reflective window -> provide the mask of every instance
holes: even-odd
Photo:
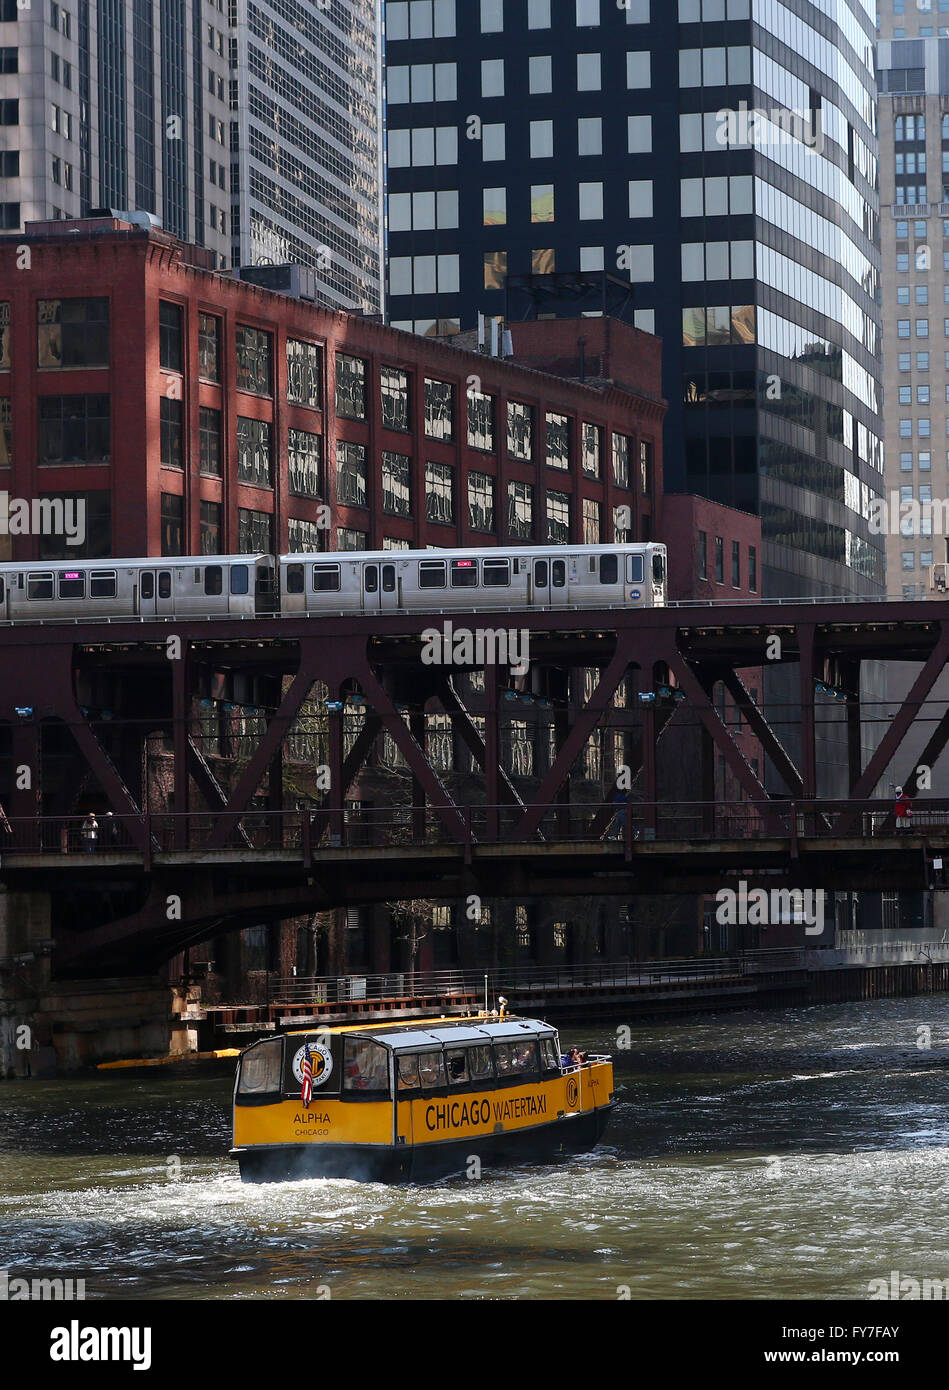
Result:
[[[387,428],[405,431],[410,429],[409,412],[409,374],[399,369],[383,366],[381,370],[381,388],[383,425]]]
[[[473,530],[493,532],[495,528],[494,479],[489,475],[477,472],[469,472],[468,478],[469,524]]]
[[[322,401],[322,351],[316,344],[288,338],[287,343],[287,397],[289,401],[313,408],[320,408]]]
[[[364,507],[367,505],[367,463],[365,446],[341,440],[337,442],[337,502],[342,505],[352,505]]]
[[[508,401],[508,452],[512,457],[528,461],[532,459],[532,441],[533,407],[514,401]]]
[[[336,358],[336,413],[345,418],[361,420],[366,418],[366,364],[364,360],[337,353]]]
[[[272,395],[272,335],[267,332],[239,324],[236,331],[237,387],[241,391],[268,396]]]
[[[402,454],[384,451],[382,456],[383,510],[388,514],[407,517],[411,515],[410,471],[410,457]]]
[[[548,466],[563,470],[569,469],[569,416],[548,412],[546,416],[546,450]]]
[[[533,487],[528,482],[510,481],[508,485],[508,528],[510,536],[517,539],[533,539],[534,530],[533,521]]]
[[[237,417],[238,480],[261,487],[272,487],[273,479],[272,468],[272,426],[268,421]]]
[[[451,383],[425,378],[425,433],[428,438],[450,440],[453,436],[453,412],[454,388]]]
[[[288,430],[288,483],[291,494],[316,498],[321,496],[322,452],[322,435],[291,427]]]
[[[109,335],[109,301],[105,298],[40,299],[37,303],[37,338],[39,367],[104,367],[110,364]]]
[[[468,443],[470,447],[492,453],[495,447],[494,436],[494,397],[489,394],[477,392],[468,392],[467,397],[468,429]]]
[[[452,466],[429,462],[426,465],[426,516],[429,521],[452,524],[454,520],[453,507],[453,470]]]
[[[570,518],[570,499],[568,494],[550,490],[547,494],[547,541],[563,543],[569,541]]]

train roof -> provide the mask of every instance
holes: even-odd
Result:
[[[274,558],[268,552],[259,552],[250,554],[186,556],[97,558],[79,557],[69,560],[38,560],[19,562],[0,562],[0,571],[17,571],[30,570],[35,572],[83,569],[115,569],[143,567],[171,569],[230,563],[247,563]]]
[[[605,551],[641,551],[651,548],[665,548],[664,543],[655,541],[641,542],[630,541],[572,545],[553,542],[539,542],[517,546],[499,545],[487,547],[464,546],[418,550],[352,551],[326,551],[281,554],[280,562],[295,562],[316,561],[322,563],[347,561],[373,561],[384,562],[471,557],[502,558],[531,555],[538,552],[567,555],[600,554]]]
[[[335,1035],[349,1035],[377,1042],[392,1050],[404,1051],[425,1050],[445,1044],[468,1044],[531,1037],[554,1036],[555,1028],[544,1021],[510,1016],[502,1021],[490,1014],[467,1018],[440,1018],[427,1021],[409,1020],[385,1024],[351,1025],[323,1028],[316,1027],[288,1032],[286,1036],[312,1036],[315,1032]]]

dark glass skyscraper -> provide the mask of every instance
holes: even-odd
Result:
[[[440,334],[474,327],[478,313],[504,315],[507,277],[605,270],[632,282],[635,323],[664,340],[664,392],[670,403],[665,442],[665,484],[761,514],[764,595],[878,592],[884,584],[884,541],[868,531],[869,503],[883,489],[880,417],[878,196],[872,9],[866,0],[572,0],[386,0],[389,311],[394,325]]]

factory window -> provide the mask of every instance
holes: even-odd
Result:
[[[159,333],[160,367],[180,373],[183,368],[183,311],[180,305],[161,300],[159,304]]]
[[[267,396],[272,395],[272,337],[270,333],[239,324],[236,333],[237,374],[237,386],[240,391]]]
[[[322,436],[290,426],[288,430],[288,483],[290,492],[295,495],[317,498],[321,496]]]
[[[38,300],[37,305],[38,367],[108,367],[110,362],[109,339],[109,301],[105,298],[73,298],[67,299]]]

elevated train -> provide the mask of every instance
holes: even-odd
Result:
[[[247,617],[301,613],[317,615],[388,612],[523,611],[571,608],[652,607],[666,603],[666,546],[653,542],[606,545],[545,545],[413,551],[329,552],[281,555],[255,554],[0,564],[0,622],[185,617]]]

